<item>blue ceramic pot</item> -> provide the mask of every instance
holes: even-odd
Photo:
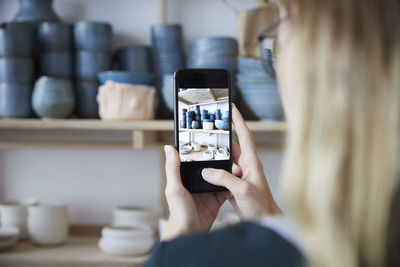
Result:
[[[77,50],[83,50],[95,52],[111,52],[112,32],[112,26],[107,23],[101,23],[81,21],[74,25],[74,30],[73,28],[75,42],[75,46]]]
[[[0,83],[0,116],[4,118],[20,118],[29,117],[31,114],[31,104],[32,84],[18,84],[4,83]]]
[[[34,69],[33,60],[27,57],[0,57],[0,83],[31,83],[33,80]]]
[[[193,120],[192,123],[192,128],[195,129],[199,129],[200,127],[200,122],[196,120]]]
[[[173,112],[174,108],[174,87],[173,82],[174,76],[172,75],[164,75],[163,80],[163,86],[161,89],[162,94],[161,94],[166,105],[171,112]]]
[[[32,56],[33,52],[33,31],[31,25],[28,23],[24,23],[14,22],[12,23],[6,23],[0,25],[0,57],[8,57],[13,56],[28,57]]]
[[[183,38],[182,29],[181,25],[175,25],[162,24],[156,25],[151,27],[151,36],[153,48],[159,51],[163,51],[174,50],[183,48]]]
[[[212,121],[216,120],[215,119],[214,114],[211,113],[209,116],[209,119]]]
[[[59,22],[59,19],[53,10],[52,6],[53,0],[20,0],[20,8],[18,12],[13,19],[13,21],[28,22],[36,23],[44,21],[52,21]]]
[[[154,85],[155,81],[155,76],[151,73],[142,73],[123,71],[103,71],[98,74],[98,78],[99,80],[102,84],[106,83],[106,81],[110,80],[115,82],[128,84],[141,85]]]
[[[74,108],[75,100],[74,91],[73,86],[71,81],[63,79],[54,78],[46,76],[43,76],[37,80],[35,84],[34,89],[32,96],[32,106],[34,111],[39,117],[44,118],[65,118],[69,116],[72,112]]]
[[[75,74],[76,78],[80,79],[91,80],[97,80],[98,73],[104,71],[111,69],[111,54],[107,52],[107,53],[96,52],[82,51],[77,51],[75,55]]]
[[[236,39],[228,37],[208,37],[206,38],[198,39],[191,45],[190,49],[190,53],[199,53],[206,52],[208,53],[217,50],[225,50],[223,49],[231,50],[236,52],[237,55],[238,51],[238,43]]]
[[[215,120],[215,127],[220,130],[229,130],[230,121],[229,123],[229,121],[219,120]]]
[[[75,84],[76,106],[76,111],[77,115],[81,118],[99,118],[98,112],[99,108],[98,106],[97,97],[99,85],[97,81],[77,81]]]
[[[186,116],[187,111],[188,110],[184,108],[184,109],[181,110],[183,116]]]
[[[60,51],[56,52],[48,52],[40,54],[39,71],[40,75],[71,79],[73,76],[73,56],[72,52],[66,51]]]
[[[181,120],[180,123],[180,128],[186,128],[186,120]]]
[[[118,49],[115,55],[117,63],[118,63],[119,69],[126,71],[141,72],[152,72],[151,53],[151,48],[147,46],[129,46],[131,47],[126,47]]]
[[[193,119],[189,117],[187,119],[187,123],[186,124],[188,129],[192,129],[192,123]]]
[[[224,112],[223,111],[222,120],[229,120],[230,114],[229,110]]]
[[[54,22],[44,22],[39,25],[38,32],[39,47],[41,52],[58,51],[73,51],[73,39],[72,26],[70,25]]]

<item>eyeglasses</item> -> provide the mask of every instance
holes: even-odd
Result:
[[[260,50],[264,68],[270,76],[274,79],[276,79],[276,72],[275,68],[274,63],[276,60],[272,55],[272,49],[274,41],[276,37],[276,35],[271,34],[276,31],[280,25],[282,20],[278,20],[272,24],[266,29],[262,32],[259,34],[258,39],[260,43]]]

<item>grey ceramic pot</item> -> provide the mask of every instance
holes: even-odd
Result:
[[[20,8],[18,12],[15,16],[13,20],[14,21],[29,22],[36,23],[44,21],[54,21],[59,22],[59,19],[52,8],[53,0],[20,0]]]
[[[151,51],[150,47],[146,46],[129,46],[131,47],[126,47],[118,49],[115,55],[115,57],[119,67],[119,69],[127,71],[144,72],[152,72],[151,55]]]
[[[73,51],[73,39],[72,26],[70,25],[54,22],[44,22],[39,25],[38,32],[38,38],[41,52],[60,51]]]
[[[34,67],[33,60],[27,57],[0,57],[0,83],[31,83],[33,80],[34,71]]]
[[[31,25],[28,23],[12,22],[14,23],[6,23],[0,25],[0,57],[8,57],[13,56],[28,57],[32,56],[33,52],[33,31]]]
[[[68,117],[72,112],[74,108],[75,100],[74,89],[71,81],[64,79],[55,78],[47,76],[43,76],[36,81],[32,97],[32,106],[34,111],[39,117],[51,119],[64,118]]]
[[[77,51],[75,55],[75,77],[82,80],[97,80],[98,73],[111,69],[112,64],[111,63],[111,54],[108,52],[103,53],[99,52]]]
[[[73,78],[73,56],[72,52],[66,51],[58,51],[56,52],[48,52],[40,54],[39,71],[40,75],[51,76],[70,79]]]
[[[31,114],[31,102],[32,84],[20,84],[4,83],[0,83],[0,116],[4,118],[20,118],[29,117]]]
[[[97,97],[99,85],[97,81],[77,81],[75,85],[76,103],[76,111],[77,115],[81,118],[99,118],[98,111],[98,106]]]
[[[112,26],[107,23],[101,23],[81,21],[74,25],[74,30],[73,28],[75,42],[75,46],[77,50],[83,50],[95,52],[107,52],[111,51],[112,33]]]

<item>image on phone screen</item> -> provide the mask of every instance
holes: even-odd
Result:
[[[230,129],[231,121],[230,117],[229,88],[179,88],[178,93],[179,142],[179,151],[181,162],[204,161],[209,161],[230,160]]]

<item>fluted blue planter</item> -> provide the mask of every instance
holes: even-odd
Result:
[[[99,118],[98,111],[99,107],[98,106],[97,97],[99,84],[95,81],[78,81],[75,83],[76,105],[76,111],[77,115],[81,118]]]
[[[72,52],[68,51],[57,51],[53,52],[40,53],[39,71],[40,75],[71,79],[73,76],[73,56]]]
[[[39,25],[38,32],[38,37],[40,49],[41,52],[60,51],[73,51],[73,39],[72,26],[70,25],[54,22],[44,22]]]
[[[146,46],[131,46],[129,47],[125,47],[118,49],[115,55],[118,65],[120,70],[128,71],[141,72],[152,72],[151,55],[151,51],[150,47]]]
[[[83,50],[95,52],[107,52],[111,51],[112,33],[112,26],[107,23],[98,23],[94,22],[80,21],[74,25],[74,34],[75,46],[77,50]]]
[[[32,56],[33,52],[33,32],[32,27],[29,23],[17,22],[13,22],[11,23],[5,23],[0,25],[0,57],[8,57],[13,56],[28,57]]]
[[[29,22],[36,23],[44,21],[54,21],[58,23],[59,19],[52,8],[53,0],[20,0],[20,8],[13,20],[14,21]]]
[[[75,77],[79,79],[90,80],[97,80],[98,73],[111,69],[111,54],[108,52],[103,53],[101,52],[77,51],[75,55]]]
[[[31,83],[33,79],[34,69],[33,59],[26,57],[0,57],[0,83]]]
[[[32,84],[20,84],[4,83],[0,83],[0,117],[7,118],[20,118],[29,117],[31,114],[31,104]]]
[[[32,106],[34,111],[39,117],[44,118],[52,119],[61,118],[65,118],[69,116],[72,112],[74,108],[75,102],[75,98],[73,86],[71,81],[64,79],[55,78],[46,76],[43,76],[36,81],[32,97]]]

